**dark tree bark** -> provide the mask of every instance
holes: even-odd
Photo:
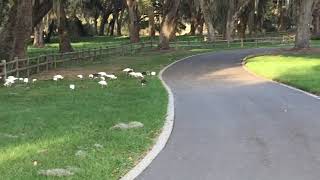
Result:
[[[201,11],[201,9],[199,9],[197,13],[197,21],[196,28],[199,35],[203,35],[204,20],[203,15]]]
[[[101,23],[100,26],[99,34],[100,36],[104,36],[105,34],[105,27],[108,22],[108,19],[111,13],[104,13],[102,17]]]
[[[52,20],[48,27],[48,31],[46,37],[44,41],[46,42],[44,43],[50,43],[51,41],[51,37],[53,36],[54,32],[54,31],[56,28],[56,26],[54,20]]]
[[[138,4],[137,0],[127,0],[127,6],[129,17],[129,33],[130,41],[133,43],[139,42],[140,40],[140,34],[139,36],[140,28],[140,21],[138,9]]]
[[[71,47],[71,42],[69,34],[67,28],[67,20],[65,10],[65,4],[63,0],[61,0],[59,4],[58,10],[59,12],[57,13],[59,17],[58,18],[58,24],[59,42],[59,51],[62,53],[68,52],[72,52],[73,50],[72,45]]]
[[[226,32],[226,37],[225,37],[228,41],[232,41],[233,39],[234,25],[234,21],[233,16],[235,12],[235,0],[229,0],[229,6],[227,14]]]
[[[94,17],[94,34],[97,35],[98,35],[98,22],[99,14],[97,13]]]
[[[114,29],[116,21],[117,20],[119,15],[119,11],[115,11],[113,14],[112,20],[110,21],[108,31],[110,36],[114,36]]]
[[[279,13],[279,17],[278,30],[281,31],[286,31],[288,26],[288,22],[287,21],[288,19],[287,14],[287,10],[283,4],[283,1],[281,1],[281,3],[280,1],[278,5]]]
[[[207,28],[207,39],[210,43],[211,42],[215,41],[215,32],[213,15],[212,8],[210,5],[210,1],[206,0],[200,0],[200,3],[204,18],[205,23]]]
[[[190,32],[188,34],[192,36],[194,36],[196,33],[197,23],[196,8],[194,2],[194,0],[188,0],[188,5],[191,17],[190,18]]]
[[[10,10],[9,15],[8,21],[6,22],[5,27],[1,33],[0,31],[0,58],[5,59],[9,61],[16,57],[21,58],[25,58],[26,54],[27,44],[30,39],[30,36],[32,32],[33,22],[32,14],[33,10],[33,0],[16,0]]]
[[[149,26],[149,36],[152,38],[156,37],[155,36],[155,32],[156,34],[155,29],[155,19],[154,19],[155,17],[154,12],[154,8],[153,6],[149,6],[148,9]]]
[[[99,33],[100,37],[101,36],[105,35],[105,27],[108,22],[108,19],[112,12],[112,2],[111,4],[108,0],[103,6],[102,8],[101,6],[102,13],[102,17]]]
[[[159,48],[162,49],[168,49],[170,48],[169,43],[170,40],[175,36],[177,23],[177,19],[178,9],[180,5],[180,0],[165,0],[164,5],[164,18],[161,25]]]
[[[124,11],[126,10],[122,9],[120,14],[117,20],[117,36],[121,36],[122,34],[121,30],[122,26],[122,24],[124,13]]]
[[[51,9],[52,9],[53,5],[53,0],[36,0],[34,1],[33,12],[33,27],[34,27],[39,24],[42,20],[44,16],[46,16]]]
[[[39,23],[34,29],[34,37],[33,46],[39,48],[43,48],[45,46],[44,41],[43,34],[44,36],[43,32],[44,28],[43,23]]]
[[[298,9],[297,25],[297,29],[295,45],[296,48],[309,48],[310,46],[310,25],[312,22],[312,9],[314,1],[315,0],[298,0],[296,1]]]
[[[314,26],[313,31],[313,35],[316,36],[320,36],[320,2],[317,2],[314,7],[313,16],[313,28]]]
[[[319,16],[317,16],[313,18],[313,24],[314,28],[313,31],[313,35],[318,36],[320,35],[320,20]]]

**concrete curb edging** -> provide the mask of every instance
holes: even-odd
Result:
[[[314,94],[308,92],[294,87],[280,82],[269,79],[255,73],[246,67],[247,60],[251,58],[258,57],[258,56],[271,55],[267,53],[265,54],[260,54],[250,55],[246,57],[242,60],[242,67],[245,71],[254,76],[260,79],[262,79],[272,83],[277,84],[284,87],[288,88],[292,90],[297,91],[304,94],[314,98],[320,100],[320,96],[318,96]]]
[[[139,163],[120,179],[121,180],[133,180],[139,176],[152,162],[164,148],[166,145],[168,141],[173,130],[174,124],[175,113],[174,101],[174,97],[173,93],[171,89],[164,80],[163,78],[163,74],[166,70],[172,66],[177,63],[188,59],[192,57],[211,53],[215,53],[213,52],[205,52],[207,53],[202,53],[194,55],[189,56],[173,62],[161,70],[158,76],[166,90],[168,94],[168,103],[166,119],[161,133],[157,139],[155,144],[152,148],[147,154]]]

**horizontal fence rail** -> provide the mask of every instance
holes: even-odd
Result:
[[[0,77],[2,77],[2,80],[7,78],[8,76],[23,77],[29,77],[34,74],[38,74],[41,72],[48,71],[52,69],[56,69],[66,63],[79,63],[85,61],[95,61],[103,57],[120,56],[133,55],[142,51],[146,51],[151,50],[157,47],[159,45],[154,41],[150,40],[137,43],[133,43],[120,45],[116,46],[95,48],[87,49],[83,49],[72,52],[64,53],[50,53],[45,55],[41,55],[37,57],[33,57],[22,59],[15,58],[14,60],[10,61],[0,60]],[[241,39],[234,39],[233,41],[223,40],[217,40],[213,42],[208,42],[203,40],[199,40],[175,41],[169,43],[174,48],[179,49],[202,48],[236,48],[253,47],[257,47],[270,44],[275,45],[273,44],[291,45],[294,41],[294,36],[284,35],[286,36],[270,37],[265,37]]]

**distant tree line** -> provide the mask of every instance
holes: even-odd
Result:
[[[235,37],[244,38],[268,32],[291,32],[296,34],[295,48],[308,48],[311,36],[320,36],[320,5],[319,0],[71,0],[0,0],[0,59],[11,60],[15,57],[26,58],[26,49],[32,35],[35,47],[44,47],[44,44],[50,42],[53,37],[58,37],[60,52],[66,52],[73,51],[71,44],[72,37],[89,36],[120,36],[124,34],[123,30],[126,29],[131,42],[140,42],[141,29],[147,29],[151,39],[159,35],[159,48],[168,50],[170,40],[175,39],[176,33],[185,29],[188,24],[190,28],[189,35],[206,35],[208,41],[214,42],[219,34],[231,42]]]

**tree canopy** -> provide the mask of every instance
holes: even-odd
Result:
[[[163,49],[169,48],[169,41],[174,39],[177,33],[205,36],[207,41],[214,42],[218,36],[231,41],[236,38],[254,37],[262,34],[287,32],[296,36],[295,48],[308,48],[311,36],[316,37],[320,35],[320,4],[318,0],[77,0],[73,1],[51,0],[1,0],[0,5],[0,59],[12,60],[15,56],[22,58],[26,56],[26,47],[33,38],[36,47],[42,47],[54,37],[59,38],[60,52],[73,51],[71,44],[72,39],[81,36],[117,36],[128,35],[132,43],[140,41],[140,35],[149,36],[154,39],[159,34],[159,47]]]

